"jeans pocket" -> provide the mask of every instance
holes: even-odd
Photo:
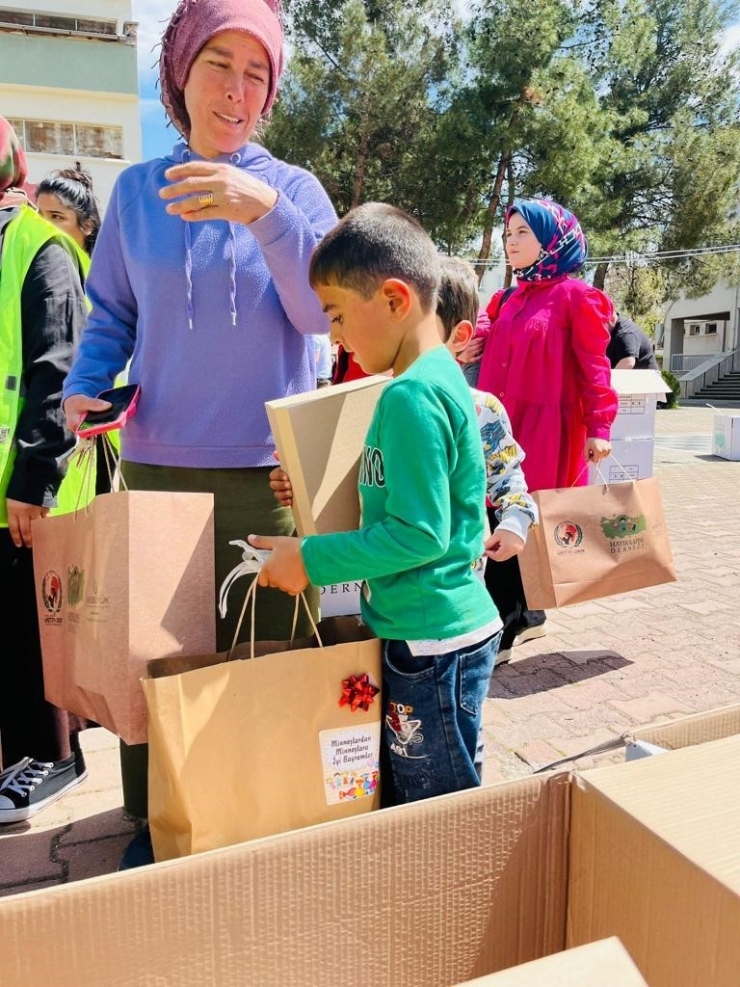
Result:
[[[498,633],[481,644],[474,645],[470,650],[461,652],[459,657],[460,677],[460,707],[471,715],[478,716],[488,691],[488,685],[492,672],[501,632]]]

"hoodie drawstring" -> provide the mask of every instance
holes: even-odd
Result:
[[[237,318],[236,297],[237,293],[236,270],[236,234],[233,224],[229,221],[229,231],[230,275],[230,310],[232,325],[235,327],[237,323]]]
[[[186,297],[188,330],[194,330],[194,311],[192,271],[193,267],[192,254],[192,235],[190,223],[184,221],[185,251],[185,259],[184,270],[186,282]],[[237,301],[236,254],[237,246],[235,226],[229,221],[229,239],[228,243],[230,288],[229,286],[231,323],[234,328],[237,324]],[[241,163],[242,157],[240,153],[236,152],[230,156],[230,162],[237,167]],[[181,156],[184,162],[188,162],[192,159],[190,149],[185,147]]]

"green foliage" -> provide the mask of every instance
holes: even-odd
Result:
[[[446,0],[284,0],[291,57],[265,143],[277,156],[311,169],[323,183],[341,215],[360,201],[385,199],[417,215],[443,251],[489,257],[496,246],[494,232],[514,195],[549,195],[576,211],[586,231],[592,257],[740,242],[740,225],[733,220],[740,175],[740,57],[723,52],[724,30],[738,18],[738,0],[537,0],[476,0],[455,5]],[[594,280],[614,293],[619,306],[647,325],[658,318],[662,300],[675,292],[702,293],[719,278],[740,284],[740,257],[729,255],[632,269],[601,264]]]
[[[661,374],[665,382],[672,390],[665,396],[665,405],[669,408],[673,408],[678,406],[678,402],[680,395],[680,385],[678,380],[668,369],[662,369]]]

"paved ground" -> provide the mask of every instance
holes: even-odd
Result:
[[[679,582],[549,613],[547,637],[516,648],[513,661],[495,672],[485,713],[488,756],[483,779],[487,783],[519,777],[565,756],[569,757],[620,735],[630,727],[740,701],[740,509],[740,462],[730,463],[709,455],[713,410],[693,404],[657,415],[656,472],[661,482]],[[122,813],[116,738],[101,729],[82,735],[90,774],[85,784],[30,823],[4,827],[0,833],[0,896],[114,872],[124,847],[138,827]],[[592,756],[574,762],[582,769],[595,762]],[[597,759],[621,759],[621,752]]]

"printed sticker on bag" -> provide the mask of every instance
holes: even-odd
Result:
[[[320,731],[319,735],[327,805],[334,805],[374,795],[379,783],[380,722]]]

